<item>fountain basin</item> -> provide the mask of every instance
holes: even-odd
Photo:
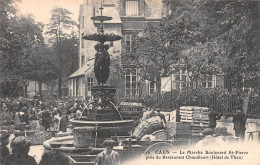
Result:
[[[122,37],[113,33],[108,34],[107,32],[106,34],[100,33],[96,33],[88,35],[82,37],[83,39],[96,41],[103,42],[103,43],[107,41],[117,41],[122,39]]]
[[[43,145],[45,149],[45,152],[47,152],[51,151],[51,144],[56,143],[61,143],[60,152],[65,154],[68,155],[73,155],[84,154],[88,154],[91,150],[91,148],[80,148],[74,147],[73,142],[74,144],[74,136],[66,136],[64,137],[52,138],[44,142]]]
[[[72,119],[71,122],[73,127],[93,127],[94,133],[98,132],[97,133],[97,136],[100,137],[106,137],[108,138],[112,136],[125,136],[129,135],[129,131],[133,130],[133,126],[134,122],[133,120],[124,120],[106,121],[85,121],[81,119]]]

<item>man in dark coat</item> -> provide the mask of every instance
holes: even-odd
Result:
[[[45,129],[46,132],[50,127],[52,122],[52,118],[50,113],[48,109],[44,109],[46,110],[43,110],[42,115],[42,125]]]
[[[17,136],[19,137],[14,138],[11,143],[12,153],[11,155],[6,158],[3,164],[4,165],[37,165],[35,158],[29,155],[28,154],[30,149],[31,143],[31,142],[26,139],[26,138],[22,136]]]
[[[166,122],[165,115],[161,113],[159,109],[157,109],[157,113],[156,116],[159,116],[162,120],[165,126]]]
[[[235,134],[236,137],[240,137],[241,140],[244,140],[245,133],[246,127],[245,128],[247,118],[246,117],[245,113],[242,112],[240,108],[241,107],[236,107],[237,112],[234,114],[233,119]]]
[[[10,134],[6,131],[2,131],[1,133],[0,140],[0,164],[3,164],[4,161],[10,154],[8,147]]]
[[[67,156],[60,152],[60,148],[59,147],[61,146],[55,146],[55,144],[51,144],[51,151],[49,152],[45,152],[43,153],[41,161],[40,160],[39,165],[70,165],[69,160]]]
[[[63,115],[62,116],[60,122],[59,131],[66,132],[67,132],[68,122],[68,118],[66,112],[61,114]]]
[[[221,118],[219,114],[212,109],[214,108],[212,108],[208,115],[209,119],[209,123],[210,121],[209,126],[209,127],[214,130],[214,129],[216,126],[216,120],[219,120]]]

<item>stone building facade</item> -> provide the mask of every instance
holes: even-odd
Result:
[[[92,21],[91,17],[100,15],[100,9],[101,3],[104,7],[103,14],[105,16],[109,16],[113,18],[112,20],[104,22],[104,29],[105,33],[113,33],[122,36],[122,40],[104,44],[110,44],[109,52],[111,60],[110,77],[107,83],[112,86],[117,87],[118,98],[127,97],[135,98],[147,95],[153,95],[156,91],[154,82],[142,81],[138,76],[138,70],[134,64],[129,63],[124,60],[128,51],[131,51],[131,38],[134,31],[142,32],[148,22],[153,23],[159,22],[166,14],[166,8],[162,0],[88,0],[84,0],[84,4],[80,5],[80,10],[78,19],[79,23],[79,40],[80,44],[79,49],[79,69],[69,77],[69,96],[76,98],[91,99],[91,87],[97,84],[96,82],[93,70],[94,61],[96,50],[95,52],[94,46],[98,43],[91,41],[83,40],[81,35],[92,34],[100,31],[100,23]],[[123,70],[122,72],[118,72],[116,65],[120,66]]]

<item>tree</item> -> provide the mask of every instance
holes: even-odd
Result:
[[[9,79],[5,77],[9,75],[3,72],[4,67],[3,63],[8,55],[9,53],[10,45],[9,38],[12,25],[12,18],[15,17],[16,13],[15,7],[14,6],[16,2],[15,0],[3,0],[2,2],[1,0],[0,10],[1,14],[0,15],[0,30],[0,43],[1,41],[0,48],[0,59],[1,57],[0,64],[1,64],[0,67],[1,71],[0,74],[1,82],[0,80],[1,85],[0,90],[1,88],[1,94],[5,96],[11,95],[11,94],[10,90],[14,91],[16,86],[13,81],[6,81],[11,79],[13,80],[16,78],[11,78]],[[9,90],[10,91],[5,90],[8,86]]]
[[[65,38],[62,43],[61,46],[60,52],[62,57],[62,63],[63,61],[61,68],[62,66],[63,76],[65,78],[67,78],[78,69],[78,58],[76,58],[78,55],[78,40],[77,36],[72,34],[71,38]],[[56,50],[58,50],[57,45],[53,45],[53,49]]]
[[[1,57],[0,64],[1,62],[1,86],[5,89],[2,93],[6,96],[12,96],[17,93],[18,89],[24,86],[26,90],[28,83],[28,79],[25,75],[25,70],[24,70],[28,63],[31,55],[31,50],[36,46],[43,43],[42,30],[42,24],[37,23],[33,20],[31,16],[18,16],[14,7],[13,6],[16,1],[14,0],[3,0],[1,3],[1,28],[0,35],[1,45],[1,49],[0,53]]]
[[[195,35],[191,35],[191,38],[195,44],[190,45],[190,52],[184,56],[186,69],[190,70],[193,74],[197,75],[197,80],[204,76],[215,74],[224,74],[231,78],[233,87],[242,87],[241,79],[248,80],[252,80],[259,76],[259,40],[260,42],[258,26],[259,28],[259,10],[257,6],[257,2],[247,1],[213,1],[201,0],[203,1],[198,1],[193,4],[195,10],[190,13],[192,20],[197,22],[198,26],[190,30],[190,34],[200,34],[199,37]],[[186,26],[189,27],[194,22],[190,21]]]
[[[46,33],[47,34],[51,36],[51,37],[50,41],[54,42],[56,50],[57,60],[59,68],[58,81],[58,97],[61,97],[61,90],[63,73],[63,69],[62,64],[63,64],[62,51],[62,47],[63,41],[67,38],[71,38],[69,32],[72,31],[76,24],[76,22],[72,20],[70,16],[72,13],[66,9],[56,7],[52,10],[52,14],[49,25],[48,30]]]
[[[176,20],[166,18],[158,24],[152,24],[148,23],[144,32],[140,37],[136,31],[133,36],[134,39],[131,50],[132,51],[126,52],[130,58],[130,60],[134,60],[137,64],[137,67],[140,68],[141,78],[145,79],[156,83],[157,94],[160,94],[161,82],[161,77],[166,77],[173,73],[174,68],[178,66],[181,53],[183,49],[184,45],[181,45],[179,41],[184,40],[182,32],[183,32],[182,25],[178,24]]]
[[[160,78],[171,74],[173,71],[186,70],[190,80],[195,83],[197,88],[201,85],[201,81],[205,80],[209,75],[220,74],[228,75],[235,80],[233,85],[238,87],[241,77],[253,80],[259,81],[259,30],[256,29],[259,27],[259,12],[256,2],[246,1],[216,1],[202,0],[198,1],[189,0],[185,1],[169,1],[172,7],[172,14],[162,20],[159,25],[148,24],[144,33],[140,38],[136,34],[130,57],[137,61],[138,66],[141,70],[143,78],[152,81],[156,79],[157,89],[160,89]]]
[[[26,77],[31,80],[37,81],[39,85],[39,93],[42,98],[42,83],[46,83],[56,79],[58,73],[58,69],[56,64],[55,63],[55,57],[53,52],[51,49],[44,45],[42,45],[37,47],[33,50],[33,53],[31,57],[30,62],[27,67],[26,74],[27,74]]]

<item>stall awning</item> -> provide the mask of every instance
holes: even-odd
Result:
[[[84,64],[86,65],[80,68],[71,75],[68,77],[71,78],[77,77],[84,76],[86,71],[87,71],[91,68],[93,67],[94,63],[95,62],[90,62],[86,64]]]

